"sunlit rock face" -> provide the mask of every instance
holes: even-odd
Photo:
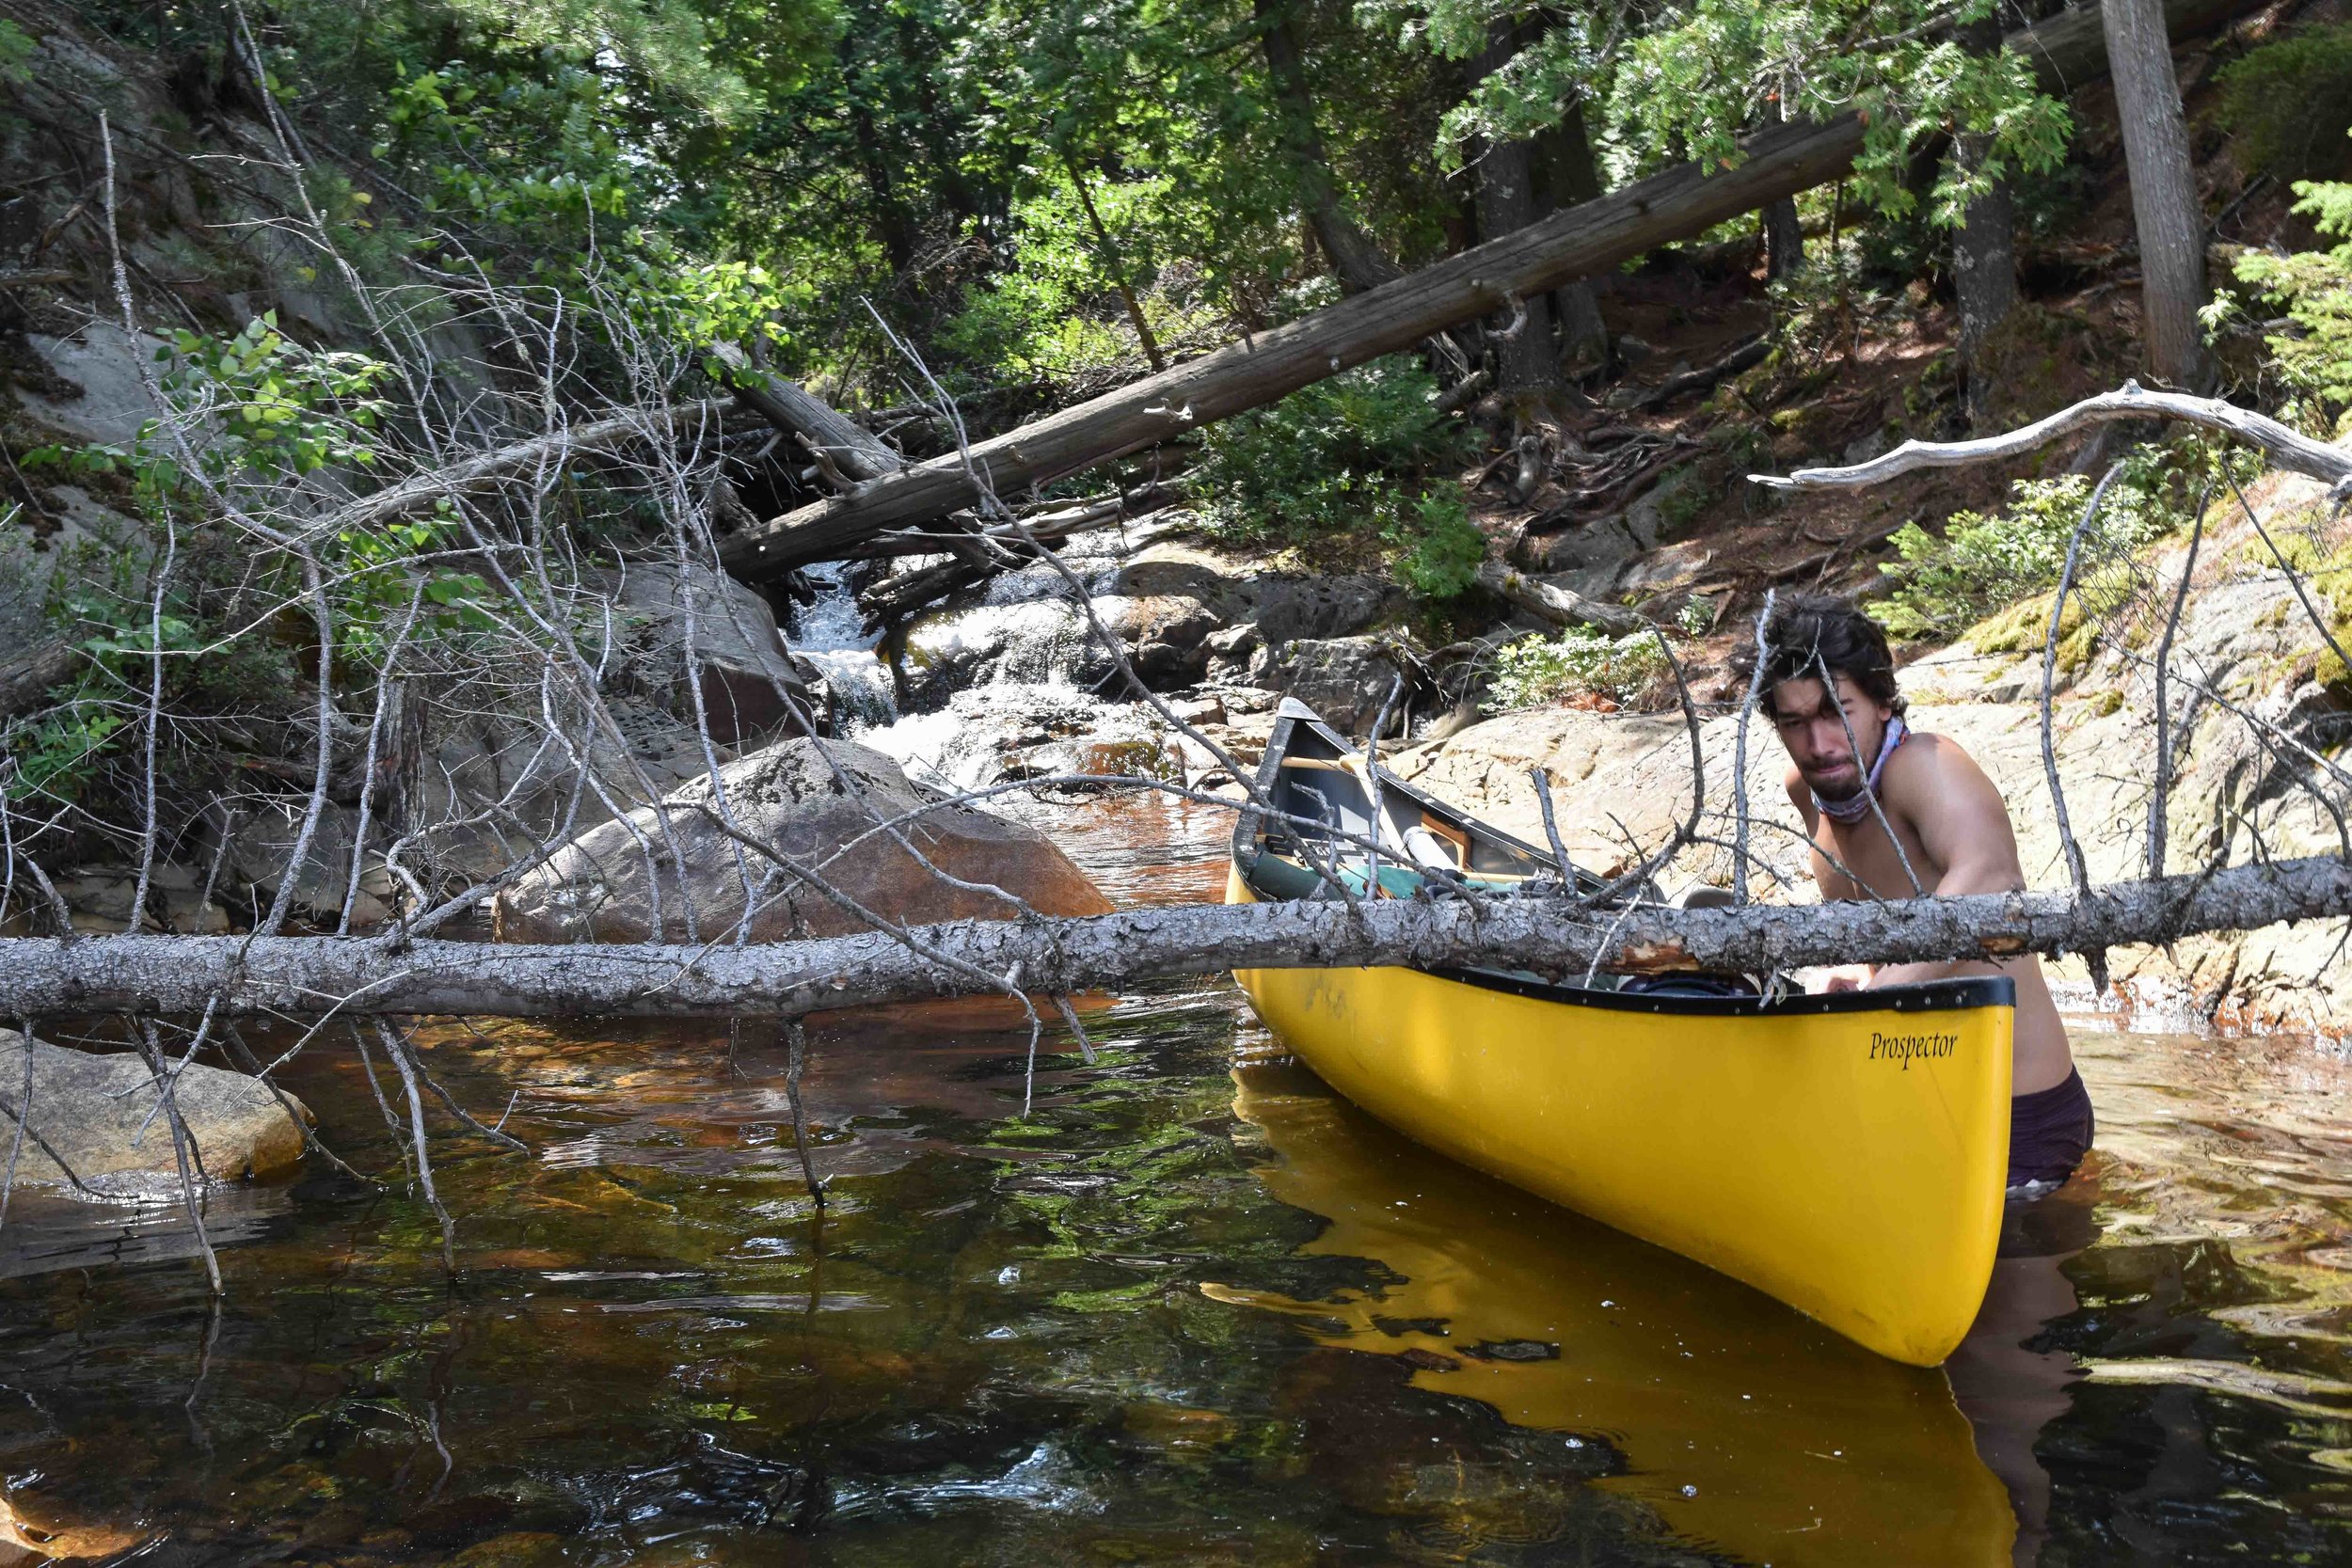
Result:
[[[869,915],[910,925],[962,918],[1011,918],[1026,909],[1061,916],[1106,912],[1111,904],[1063,852],[1039,832],[915,785],[895,760],[860,745],[796,737],[760,751],[673,792],[657,804],[584,832],[496,899],[496,940],[519,942],[622,942],[731,939],[748,918],[748,941],[845,934],[873,927]]]
[[[0,1077],[11,1103],[24,1100],[26,1136],[13,1152],[15,1180],[41,1184],[77,1182],[99,1192],[135,1199],[178,1193],[181,1176],[173,1129],[157,1105],[158,1092],[150,1068],[137,1055],[85,1053],[0,1030]],[[191,1175],[221,1182],[262,1176],[294,1164],[302,1156],[308,1111],[295,1100],[246,1074],[192,1063],[179,1069],[173,1099],[191,1148]]]

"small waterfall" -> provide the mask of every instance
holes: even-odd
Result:
[[[891,724],[898,719],[895,686],[888,669],[873,651],[881,637],[866,632],[848,578],[848,562],[819,562],[804,568],[803,574],[816,589],[814,599],[794,610],[792,650],[820,671],[834,698],[836,716],[846,734]]]
[[[977,645],[958,660],[952,688],[939,681],[916,694],[919,711],[901,714],[892,670],[874,651],[882,639],[866,633],[845,563],[828,562],[803,568],[816,595],[793,610],[792,651],[820,670],[832,690],[840,733],[899,761],[916,780],[946,790],[975,789],[1005,779],[1056,773],[1121,771],[1164,755],[1165,726],[1142,705],[1104,699],[1093,679],[1078,680],[1091,642],[1091,631],[1067,601],[1067,579],[1042,564],[993,578],[977,601],[934,621],[931,635],[945,646]],[[1115,554],[1107,565],[1081,555],[1076,564],[1097,595],[1115,587]]]

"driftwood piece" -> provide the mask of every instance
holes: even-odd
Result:
[[[2023,456],[2086,426],[2112,421],[2152,419],[2174,420],[2229,435],[2263,451],[2275,466],[2327,483],[2339,499],[2352,491],[2352,453],[2306,437],[2275,420],[2216,399],[2143,388],[2128,380],[2120,390],[2089,398],[2017,430],[1979,439],[1944,443],[1911,440],[1866,463],[1837,467],[1799,469],[1787,476],[1749,474],[1752,483],[1785,490],[1864,488],[1918,469],[1954,467]]]
[[[1825,124],[1789,123],[1750,139],[1743,161],[1729,170],[1687,164],[1540,221],[1290,323],[954,453],[908,467],[841,496],[805,506],[727,541],[722,562],[745,580],[767,580],[807,562],[837,558],[845,546],[887,528],[922,524],[977,501],[983,483],[1002,495],[1062,477],[1279,398],[1304,386],[1470,321],[1844,175],[1865,144],[1862,122],[1850,115]],[[2029,57],[2043,87],[2064,92],[2105,71],[2105,47],[2097,8],[2069,9],[2008,40]],[[2167,0],[2167,20],[2175,37],[2189,36],[2252,7],[2251,0]]]
[[[796,383],[749,362],[728,344],[718,351],[737,372],[737,398],[783,434],[797,440],[824,467],[829,467],[850,485],[895,472],[905,465],[898,453],[877,437]]]
[[[1596,601],[1568,590],[1531,578],[1502,562],[1488,560],[1480,565],[1477,581],[1487,590],[1554,626],[1585,625],[1618,637],[1647,629],[1648,623],[1634,610]]]
[[[794,1014],[999,990],[1008,974],[1032,993],[1063,995],[1235,968],[1481,964],[1579,974],[1591,963],[1617,972],[1765,971],[1817,964],[1996,958],[2091,950],[2352,912],[2352,863],[2316,857],[2094,888],[2088,896],[2042,892],[1792,907],[1597,910],[1562,898],[1272,902],[1141,909],[1091,917],[957,922],[912,929],[913,945],[880,932],[775,944],[546,946],[352,939],[131,936],[0,940],[0,1018],[83,1013],[199,1014],[216,998],[222,1012],[532,1016]]]

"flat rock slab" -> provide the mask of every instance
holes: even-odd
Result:
[[[178,1168],[171,1128],[157,1109],[157,1090],[146,1064],[135,1054],[99,1054],[32,1041],[28,1098],[25,1036],[0,1030],[0,1100],[11,1115],[0,1116],[0,1171],[17,1139],[13,1114],[27,1104],[26,1125],[63,1159],[74,1178],[102,1192],[141,1196],[177,1189]],[[208,1179],[226,1181],[264,1175],[294,1164],[304,1150],[303,1130],[267,1084],[246,1074],[192,1063],[181,1072],[174,1097]],[[68,1174],[29,1136],[16,1150],[17,1181],[64,1185]],[[310,1112],[288,1095],[298,1115],[309,1120]]]

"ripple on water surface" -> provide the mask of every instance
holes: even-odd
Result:
[[[530,1158],[450,1136],[436,1146],[436,1180],[458,1220],[459,1274],[441,1274],[433,1220],[402,1188],[401,1150],[347,1048],[308,1051],[291,1077],[345,1158],[389,1181],[379,1194],[310,1169],[297,1187],[241,1190],[215,1203],[230,1295],[215,1311],[171,1213],[36,1203],[9,1213],[0,1298],[2,1539],[93,1558],[146,1546],[141,1562],[504,1563],[1255,1561],[2002,1563],[2019,1519],[2047,1563],[2341,1561],[2352,1544],[2352,1370],[2346,1353],[2352,1071],[2306,1042],[2084,1032],[2103,1148],[2087,1178],[2015,1221],[1981,1331],[1946,1372],[1877,1360],[1748,1290],[1430,1157],[1358,1115],[1284,1060],[1227,985],[1195,981],[1093,1006],[1094,1067],[1055,1035],[1037,1060],[1036,1111],[1021,1118],[1028,1031],[999,1007],[911,1008],[818,1022],[805,1090],[833,1200],[820,1223],[800,1183],[776,1041],[719,1027],[443,1028],[426,1058],[465,1103],[510,1116]],[[1215,886],[1214,827],[1154,862],[1148,835],[1112,817],[1062,839],[1135,897]]]

